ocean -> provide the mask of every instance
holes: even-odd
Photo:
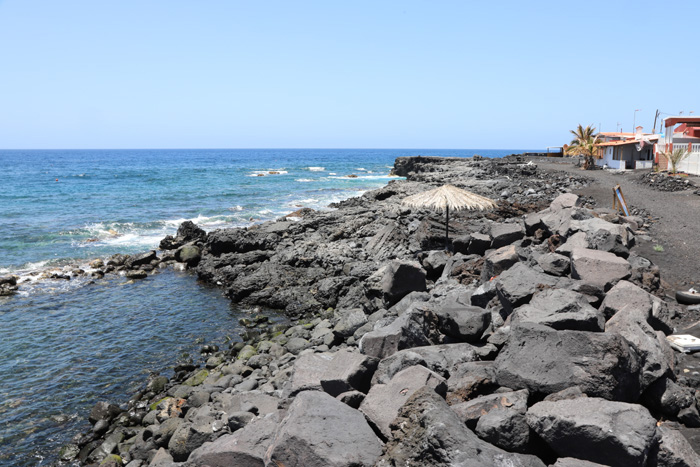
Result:
[[[41,273],[79,267],[89,270],[88,261],[118,253],[134,253],[154,249],[165,235],[174,234],[181,221],[191,220],[206,230],[229,227],[244,227],[283,216],[300,208],[329,209],[327,205],[385,185],[396,156],[499,157],[527,150],[283,149],[183,150],[0,150],[0,276],[11,274],[20,276],[20,292],[12,297],[0,297],[0,466],[39,466],[55,461],[58,450],[76,434],[89,428],[87,414],[96,401],[126,402],[152,372],[171,376],[175,361],[190,356],[197,361],[199,348],[205,343],[227,348],[228,342],[238,340],[238,318],[249,312],[230,303],[217,289],[198,283],[193,273],[167,270],[141,281],[133,282],[111,275],[99,280],[77,277],[70,280],[39,280]]]

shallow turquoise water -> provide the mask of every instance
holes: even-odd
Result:
[[[69,289],[44,289],[23,297],[0,298],[0,466],[37,465],[45,458],[51,459],[61,445],[69,441],[72,435],[89,427],[85,418],[96,401],[125,402],[139,387],[151,371],[171,375],[169,369],[178,357],[189,354],[199,363],[201,343],[215,343],[225,350],[229,337],[237,341],[237,318],[247,311],[234,308],[218,289],[198,284],[191,274],[166,270],[161,273],[131,284],[121,277],[113,277]]]
[[[119,253],[132,253],[154,248],[165,235],[174,233],[180,223],[189,218],[207,230],[230,226],[244,226],[278,217],[305,206],[322,210],[329,204],[387,184],[395,157],[412,155],[473,156],[501,157],[519,150],[270,150],[0,151],[0,275],[14,273],[29,278],[33,272]],[[109,276],[102,280],[41,281],[23,284],[19,296],[0,299],[0,466],[44,465],[55,458],[58,448],[70,440],[75,433],[88,427],[87,414],[96,401],[107,400],[117,403],[126,401],[151,372],[167,373],[182,353],[196,355],[201,342],[226,345],[227,338],[237,339],[237,319],[247,311],[235,308],[217,290],[198,284],[194,275],[166,271],[130,285],[122,278]]]

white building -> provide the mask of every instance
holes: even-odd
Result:
[[[606,166],[611,169],[626,170],[645,168],[651,168],[654,161],[654,143],[659,139],[659,135],[649,134],[644,134],[640,125],[634,133],[610,132],[601,132],[598,136],[601,142],[597,144],[598,150],[596,157],[596,165],[601,166]]]
[[[690,174],[700,175],[700,117],[693,117],[676,116],[664,118],[664,125],[665,129],[664,133],[656,146],[656,160],[659,165],[659,168],[663,170],[668,168],[668,161],[663,157],[662,152],[669,152],[681,148],[689,152],[689,156],[677,164],[677,171],[684,172]]]

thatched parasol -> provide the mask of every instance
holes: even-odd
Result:
[[[484,210],[494,208],[497,204],[492,200],[448,184],[435,189],[409,196],[404,199],[401,203],[413,207],[425,207],[435,209],[439,211],[446,210],[446,247],[447,249],[449,237],[448,230],[450,209],[457,211],[466,209],[471,210]]]

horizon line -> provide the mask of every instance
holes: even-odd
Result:
[[[98,151],[121,150],[448,150],[452,151],[459,150],[467,150],[471,151],[486,150],[496,150],[501,151],[518,150],[522,151],[527,150],[535,150],[532,148],[434,148],[424,147],[420,148],[416,147],[412,148],[390,147],[312,147],[248,147],[232,148],[200,147],[196,148],[178,147],[147,147],[143,148],[0,148],[0,151]]]

